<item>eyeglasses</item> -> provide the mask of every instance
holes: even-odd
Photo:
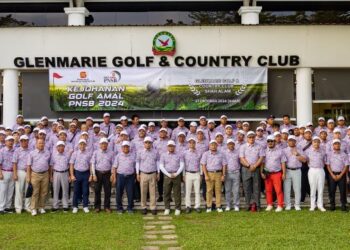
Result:
[[[273,140],[269,140],[266,142],[271,143],[276,142]]]

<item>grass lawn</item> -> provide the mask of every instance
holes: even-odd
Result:
[[[278,213],[273,212],[269,213],[268,212],[252,213],[243,211],[238,213],[230,212],[219,214],[215,212],[208,214],[204,213],[198,214],[183,215],[173,220],[173,222],[176,226],[176,232],[179,237],[179,243],[185,249],[282,249],[350,249],[350,213],[344,213],[339,211],[322,213],[318,211],[312,212],[304,210],[299,212],[294,211]]]
[[[143,220],[140,214],[129,215],[127,214],[119,215],[115,213],[109,214],[102,213],[98,214],[93,213],[87,214],[80,212],[77,214],[58,212],[60,213],[40,215],[33,217],[26,213],[20,215],[12,214],[8,214],[0,216],[0,249],[98,249],[140,249],[143,243]]]

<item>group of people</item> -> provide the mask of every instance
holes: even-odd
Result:
[[[104,192],[103,209],[110,214],[111,190],[115,185],[117,212],[124,213],[123,194],[127,196],[127,212],[133,213],[135,199],[140,201],[142,213],[147,214],[148,208],[153,215],[157,213],[157,202],[164,202],[165,208],[164,215],[169,214],[172,196],[175,202],[175,215],[181,215],[181,186],[184,181],[186,214],[194,210],[201,213],[201,191],[206,204],[206,212],[240,210],[240,188],[242,183],[246,211],[261,211],[260,197],[262,193],[266,195],[267,211],[273,210],[276,202],[276,212],[293,209],[300,210],[307,194],[310,194],[310,211],[318,210],[325,211],[323,200],[323,192],[326,180],[329,194],[330,210],[335,210],[335,189],[339,187],[341,209],[347,212],[347,182],[350,147],[350,127],[346,127],[344,116],[338,116],[336,122],[332,119],[318,118],[318,125],[314,127],[311,122],[301,126],[293,126],[288,115],[284,115],[282,124],[277,123],[272,115],[261,121],[254,131],[250,123],[237,120],[233,124],[229,124],[227,115],[221,115],[219,123],[201,115],[198,122],[192,121],[187,128],[184,117],[178,118],[176,127],[171,130],[166,119],[162,119],[157,127],[154,121],[142,125],[138,115],[132,115],[130,126],[127,116],[122,116],[116,126],[112,121],[109,113],[105,113],[101,124],[95,123],[93,117],[87,117],[83,123],[76,118],[71,119],[66,129],[65,122],[61,117],[50,125],[47,117],[42,117],[35,127],[26,124],[22,115],[17,115],[16,124],[12,127],[0,127],[0,214],[12,212],[13,199],[16,213],[20,213],[25,210],[33,215],[44,214],[50,188],[52,186],[52,212],[57,211],[62,203],[63,211],[68,212],[71,189],[73,186],[72,212],[77,214],[80,203],[85,213],[89,213],[89,185],[93,183],[95,213],[102,210],[101,197],[102,187]],[[221,205],[223,189],[226,202],[225,208]],[[194,206],[192,207],[192,189],[194,194]],[[293,188],[294,200],[292,204],[291,193]],[[33,191],[28,195],[30,187]]]

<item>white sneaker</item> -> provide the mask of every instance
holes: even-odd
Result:
[[[45,214],[46,213],[45,209],[41,208],[42,209],[39,209],[40,214]]]
[[[223,211],[223,209],[221,208],[217,208],[217,212],[220,213],[224,212]]]
[[[33,211],[29,208],[25,209],[26,212],[31,213]]]
[[[230,207],[227,206],[225,209],[226,212],[227,210],[227,212],[231,210]]]
[[[37,214],[37,210],[35,209],[34,208],[31,212],[32,217],[33,216],[36,216]]]
[[[291,210],[291,206],[286,206],[285,209],[286,211],[290,211]]]
[[[20,209],[16,209],[16,213],[19,214],[21,214],[22,210]]]
[[[297,211],[301,211],[301,210],[300,206],[295,206],[295,210]]]
[[[315,207],[310,207],[309,211],[315,211]]]
[[[72,213],[74,213],[74,214],[78,212],[78,208],[77,207],[73,207]]]
[[[279,212],[283,211],[283,207],[279,206],[278,206],[276,210],[275,211],[275,212]]]
[[[208,213],[210,213],[212,211],[211,208],[207,208],[206,211]]]
[[[170,209],[165,209],[164,211],[164,215],[169,215],[170,213]]]
[[[273,206],[272,205],[268,205],[265,210],[266,211],[272,211],[273,210]]]
[[[176,209],[175,212],[175,216],[179,216],[181,214],[181,210]]]
[[[83,210],[85,213],[89,213],[89,208],[88,207],[84,207]]]
[[[320,210],[322,212],[326,212],[326,209],[323,207],[319,207],[318,210]]]
[[[234,209],[235,212],[239,212],[240,210],[241,209],[237,206],[235,206]]]

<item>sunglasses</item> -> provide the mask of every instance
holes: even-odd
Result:
[[[273,140],[269,140],[266,142],[271,143],[276,142]]]

